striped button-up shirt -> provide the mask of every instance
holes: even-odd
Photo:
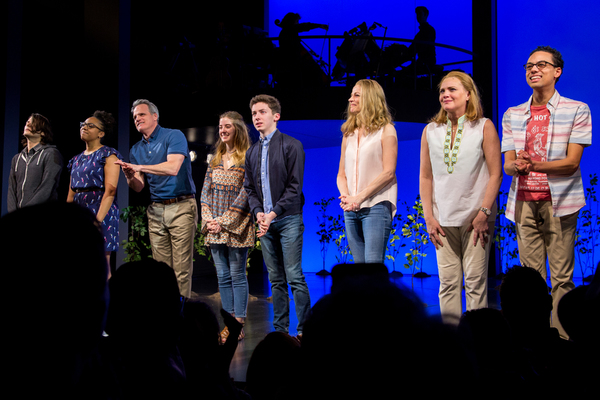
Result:
[[[554,161],[566,158],[569,143],[575,143],[585,146],[591,145],[592,137],[592,129],[590,108],[585,103],[562,97],[557,90],[547,104],[550,115],[547,144],[547,161]],[[574,213],[585,206],[585,194],[579,167],[575,174],[568,176],[548,175],[548,182],[551,194],[554,217],[560,217]],[[502,152],[513,151],[517,153],[525,148],[526,142],[526,129],[531,116],[530,108],[532,97],[527,102],[515,107],[509,108],[504,115],[502,123]],[[518,177],[514,176],[512,181],[506,208],[506,217],[513,222],[515,218],[515,206],[518,187]]]

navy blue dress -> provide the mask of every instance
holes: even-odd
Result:
[[[72,158],[69,162],[67,167],[70,171],[70,177],[71,189],[76,192],[74,202],[83,206],[89,209],[96,215],[99,209],[104,193],[104,166],[108,157],[114,154],[121,160],[123,159],[120,153],[115,149],[105,146],[88,155],[82,153]],[[115,196],[113,203],[102,223],[106,251],[116,251],[119,246],[119,210]],[[87,190],[78,193],[77,190]]]

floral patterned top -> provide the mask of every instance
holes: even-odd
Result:
[[[210,166],[207,170],[201,195],[201,206],[202,232],[206,235],[205,244],[225,244],[230,247],[253,247],[255,242],[255,228],[251,216],[248,201],[248,196],[243,186],[245,174],[244,165],[238,166],[233,166],[225,170],[222,163],[214,168]],[[215,234],[208,232],[206,222],[215,219],[221,227],[221,231]]]

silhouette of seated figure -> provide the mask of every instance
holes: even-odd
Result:
[[[238,343],[237,337],[243,326],[234,317],[222,310],[223,317],[231,333],[225,344],[221,346],[221,340],[219,323],[215,314],[207,304],[197,300],[186,299],[183,309],[183,326],[179,347],[185,367],[189,396],[195,398],[220,399],[243,399],[250,398],[247,394],[235,387],[229,375],[229,369],[231,361]]]
[[[564,295],[559,302],[557,311],[562,325],[572,341],[588,348],[594,348],[596,352],[600,349],[600,295],[599,291],[600,285],[600,263],[598,263],[593,280],[589,285],[585,285],[579,286]]]
[[[96,380],[98,376],[98,350],[103,331],[108,299],[106,259],[104,255],[104,241],[94,214],[79,205],[55,202],[26,207],[4,216],[0,221],[2,236],[0,248],[4,257],[2,300],[3,331],[2,350],[3,361],[10,367],[3,371],[2,385],[4,392],[20,398],[102,398],[102,388]]]
[[[332,271],[333,283],[331,293],[322,297],[314,306],[305,324],[302,345],[305,396],[324,398],[377,398],[397,394],[405,384],[414,387],[427,387],[428,395],[443,394],[452,382],[474,379],[474,367],[461,346],[455,333],[448,327],[427,317],[422,304],[410,291],[402,289],[388,281],[386,267],[382,264],[336,265]],[[341,277],[346,269],[350,270],[349,276]],[[372,273],[375,268],[385,272],[385,276],[380,272]],[[357,270],[362,268],[364,272],[362,278]],[[429,382],[437,382],[433,386]]]
[[[268,334],[257,346],[254,350],[248,366],[246,377],[246,390],[253,400],[283,400],[294,399],[299,387],[304,383],[300,380],[301,374],[301,356],[300,341],[287,333],[275,331]]]
[[[177,344],[181,330],[182,320],[182,303],[174,271],[167,264],[148,258],[141,261],[127,263],[118,268],[109,281],[110,297],[106,328],[106,355],[124,398],[165,398],[178,397],[185,394],[185,371]]]
[[[483,308],[467,311],[463,314],[457,327],[458,333],[467,350],[475,357],[477,367],[478,383],[481,388],[495,387],[495,395],[511,395],[517,390],[523,390],[523,381],[513,365],[514,357],[512,353],[513,349],[512,338],[509,325],[499,309]],[[499,380],[503,385],[495,385]]]
[[[500,286],[500,296],[502,312],[510,326],[515,346],[515,357],[516,367],[527,385],[528,389],[536,393],[552,393],[557,389],[554,385],[558,382],[569,382],[573,372],[569,365],[574,359],[575,353],[573,343],[559,337],[558,330],[550,326],[550,317],[552,309],[552,298],[548,291],[548,287],[546,282],[538,271],[525,266],[510,268],[506,273]]]
[[[329,25],[308,22],[300,23],[301,16],[297,13],[290,12],[286,14],[281,21],[277,20],[274,23],[282,29],[279,35],[279,67],[278,76],[279,83],[289,86],[302,87],[306,85],[313,87],[320,86],[328,84],[328,79],[307,48],[303,46],[300,38],[299,33],[308,31],[319,28],[327,30]]]
[[[575,394],[590,392],[596,379],[600,374],[600,365],[597,361],[600,357],[600,267],[599,262],[592,282],[588,285],[582,285],[575,288],[563,296],[558,305],[558,314],[561,324],[576,348],[577,358],[571,363],[571,367],[577,376],[580,383],[574,389]]]

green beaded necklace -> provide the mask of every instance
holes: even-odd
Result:
[[[447,121],[447,133],[445,138],[444,147],[444,161],[447,166],[448,173],[452,174],[454,171],[454,164],[456,164],[463,131],[465,117],[467,116],[463,115],[458,120],[458,127],[453,149],[450,149],[451,144],[452,132],[452,123],[449,118]]]

